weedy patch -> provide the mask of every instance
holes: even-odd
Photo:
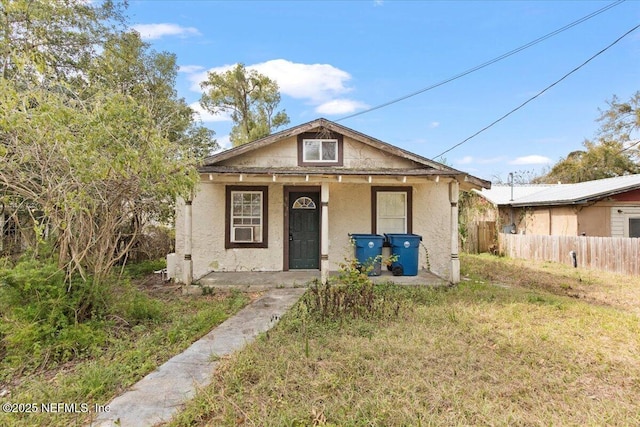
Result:
[[[360,265],[356,260],[348,259],[340,265],[339,275],[331,279],[324,284],[317,280],[311,283],[301,302],[307,315],[315,317],[321,321],[341,322],[348,318],[354,319],[361,318],[368,319],[397,317],[400,309],[400,302],[392,297],[391,285],[374,285],[367,274],[373,268]]]
[[[6,338],[0,327],[0,387],[3,402],[46,404],[52,402],[86,404],[92,408],[97,404],[103,405],[172,356],[182,351],[192,343],[248,303],[249,296],[237,292],[198,297],[183,296],[176,287],[166,286],[157,290],[126,283],[128,276],[122,279],[124,283],[110,296],[107,314],[94,321],[82,323],[61,322],[59,313],[70,303],[57,297],[58,283],[52,279],[37,281],[31,277],[38,278],[48,271],[32,269],[29,277],[15,279],[11,284],[15,289],[0,289],[0,308],[13,308],[13,317],[9,317],[6,310],[2,315],[12,320],[14,326],[25,325]],[[90,417],[96,415],[90,411],[47,413],[0,413],[0,426],[54,426],[85,425]],[[39,291],[45,288],[49,293],[38,292],[41,299],[33,298],[18,306],[14,301],[22,293]],[[44,338],[30,331],[43,326],[58,328]],[[138,267],[134,276],[142,279],[145,271]],[[57,323],[50,323],[54,313]]]

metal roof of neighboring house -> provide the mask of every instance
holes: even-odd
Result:
[[[508,205],[516,207],[554,205],[569,205],[586,203],[640,188],[640,174],[636,174],[570,184],[539,185],[513,186],[513,200],[511,200],[511,186],[494,186],[489,190],[476,191],[495,205]]]
[[[475,192],[480,194],[490,202],[495,205],[503,205],[510,204],[511,202],[551,187],[553,185],[514,185],[513,187],[509,185],[493,184],[490,190],[484,189]],[[512,187],[513,189],[513,199],[512,196]]]

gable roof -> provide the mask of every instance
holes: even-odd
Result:
[[[511,186],[494,186],[489,190],[485,189],[477,192],[494,204],[515,207],[560,205],[579,205],[599,200],[611,196],[640,188],[640,174],[636,174],[570,184],[566,184],[522,186],[513,186],[513,200],[511,200]]]
[[[406,175],[438,175],[455,177],[478,187],[490,188],[491,183],[463,172],[382,141],[323,118],[319,118],[309,122],[275,133],[263,138],[212,155],[206,158],[199,169],[201,173],[215,172],[220,173],[238,172],[232,168],[219,165],[220,162],[237,157],[270,145],[281,140],[315,130],[320,129],[341,134],[374,148],[399,157],[413,161],[421,166],[419,168],[401,171]],[[298,167],[294,169],[269,169],[280,174],[298,174],[302,172],[310,174],[326,174],[330,173],[378,175],[392,173],[391,169],[354,170],[343,168],[308,168]],[[249,168],[244,172],[255,173],[266,172],[257,168]]]

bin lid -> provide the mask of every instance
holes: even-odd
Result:
[[[407,248],[412,247],[418,247],[421,240],[422,242],[422,236],[414,234],[404,233],[384,233],[392,247],[403,247]]]
[[[381,247],[384,241],[384,236],[375,234],[353,233],[348,235],[354,240],[357,247],[367,247],[371,248],[376,247]]]
[[[409,233],[385,233],[385,235],[389,240],[394,239],[400,239],[411,240],[415,239],[421,241],[422,241],[422,236],[420,235]]]

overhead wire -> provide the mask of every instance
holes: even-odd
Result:
[[[624,38],[639,28],[640,28],[640,23],[626,32],[604,48],[589,58],[581,64],[548,86],[546,87],[530,98],[499,118],[470,136],[434,157],[434,158],[438,158],[467,142],[476,136],[492,127],[512,114],[519,110],[532,101],[540,96],[547,91],[555,86],[586,65],[594,59],[605,52],[619,42]]]
[[[403,96],[356,113],[351,114],[340,118],[334,121],[338,122],[374,111],[405,100],[444,85],[507,58],[511,56],[565,31],[590,19],[626,1],[627,0],[617,0],[585,16],[562,27],[532,41],[492,59],[453,76],[424,88]]]

